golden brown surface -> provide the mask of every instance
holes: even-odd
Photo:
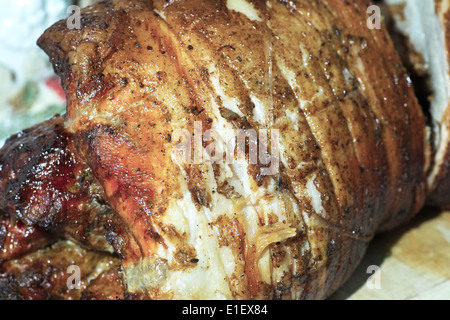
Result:
[[[51,28],[38,40],[62,78],[68,98],[66,126],[73,136],[78,150],[104,188],[108,202],[121,218],[115,225],[115,249],[121,254],[128,291],[153,298],[322,298],[328,296],[352,273],[376,231],[392,228],[413,216],[424,202],[424,119],[406,74],[385,30],[369,30],[366,25],[368,1],[331,1],[280,1],[248,1],[239,13],[231,1],[131,1],[104,2],[84,11],[81,30],[67,30],[64,20]],[[225,129],[278,129],[280,133],[280,169],[278,175],[266,176],[260,174],[260,165],[250,165],[246,162],[190,165],[173,161],[171,151],[179,141],[171,138],[176,129],[193,130],[195,121],[222,134]],[[226,185],[233,185],[233,193],[223,191]],[[209,281],[198,281],[200,274]]]
[[[36,251],[17,259],[9,260],[1,264],[0,269],[0,299],[42,300],[49,299],[57,300],[62,299],[67,300],[80,299],[84,292],[91,292],[90,283],[95,284],[101,276],[99,277],[98,273],[105,269],[107,270],[118,263],[118,259],[111,255],[87,250],[76,245],[68,241],[61,241],[49,247],[42,249]],[[79,289],[70,288],[67,283],[72,274],[68,268],[71,266],[75,266],[79,267],[80,273],[80,285]],[[114,284],[109,282],[105,289],[112,290]],[[123,291],[120,297],[123,298]],[[94,278],[93,282],[89,278]]]
[[[82,11],[81,30],[68,30],[65,20],[55,24],[39,40],[61,78],[69,101],[64,125],[51,131],[49,124],[34,128],[26,135],[12,138],[2,150],[0,168],[3,210],[31,226],[35,224],[51,230],[61,216],[66,226],[83,218],[83,227],[102,217],[103,210],[65,210],[65,204],[75,201],[84,209],[96,198],[109,212],[92,235],[78,237],[78,228],[54,229],[55,233],[91,247],[100,238],[106,239],[122,262],[120,271],[113,262],[92,280],[85,282],[84,292],[66,292],[64,276],[52,276],[47,290],[34,293],[34,288],[40,288],[33,276],[22,279],[16,272],[24,265],[40,266],[35,273],[48,275],[45,261],[51,261],[52,270],[62,270],[68,262],[57,246],[32,252],[18,259],[1,263],[0,291],[5,297],[110,299],[123,298],[180,299],[316,299],[328,297],[350,276],[362,258],[369,242],[378,231],[391,229],[410,219],[423,206],[425,195],[424,119],[410,81],[385,29],[368,29],[366,24],[369,1],[304,0],[292,1],[128,1],[117,0],[99,3]],[[280,169],[268,175],[263,172],[268,166],[261,160],[250,164],[250,154],[233,162],[191,164],[182,162],[172,152],[180,142],[177,130],[184,129],[191,135],[201,122],[203,134],[211,128],[226,142],[230,130],[279,130],[279,138],[268,138],[272,163],[277,160]],[[26,159],[31,151],[13,147],[39,136],[40,129],[49,137],[50,157],[42,157],[38,147],[32,148],[33,161],[12,161],[8,150],[16,150],[12,159]],[[90,273],[105,255],[70,244],[80,259],[69,261]],[[34,201],[43,189],[43,196],[56,191],[66,196],[55,198],[64,205],[38,210],[46,201]],[[27,164],[32,167],[32,181],[45,186],[22,194],[20,178],[28,178]],[[90,181],[73,192],[72,185],[86,174]],[[41,163],[51,167],[43,175],[35,174]],[[38,283],[49,283],[46,277],[38,276]],[[33,292],[17,294],[17,287]],[[279,159],[274,156],[277,144],[280,152]],[[57,184],[59,173],[67,176]],[[54,152],[53,143],[63,152]],[[46,161],[55,157],[66,161]],[[10,197],[9,189],[20,197]]]
[[[105,239],[106,232],[105,227],[106,221],[111,214],[111,209],[104,201],[104,191],[93,176],[91,170],[79,158],[75,152],[72,139],[64,128],[63,117],[55,116],[54,118],[21,132],[7,140],[0,153],[0,188],[0,212],[5,216],[5,220],[11,220],[11,227],[16,227],[24,233],[41,233],[45,229],[50,230],[53,234],[73,240],[95,249],[106,251],[113,251]],[[19,220],[17,225],[13,220]]]

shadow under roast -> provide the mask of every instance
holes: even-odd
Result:
[[[350,297],[362,287],[365,285],[367,280],[370,276],[367,272],[367,268],[372,265],[381,266],[384,260],[391,255],[391,250],[399,240],[408,232],[419,227],[424,223],[437,217],[441,214],[442,210],[428,207],[424,209],[411,221],[407,224],[390,231],[379,234],[373,239],[369,246],[363,259],[349,280],[335,293],[328,299],[333,300],[344,300]]]

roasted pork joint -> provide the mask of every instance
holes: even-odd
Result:
[[[352,274],[376,232],[391,229],[413,217],[423,205],[426,196],[425,119],[406,71],[385,29],[368,29],[366,10],[371,1],[316,0],[278,1],[247,0],[133,1],[114,0],[102,2],[82,10],[81,29],[68,29],[65,21],[57,22],[40,37],[38,44],[48,55],[62,81],[68,101],[64,124],[71,150],[101,192],[100,201],[110,209],[96,236],[103,235],[121,261],[121,274],[105,272],[83,296],[88,297],[97,290],[95,285],[122,280],[126,297],[140,299],[318,299],[328,297]],[[220,136],[220,141],[229,141],[228,132],[242,131],[278,130],[278,139],[269,138],[265,143],[279,149],[278,170],[262,175],[260,163],[251,163],[248,155],[229,162],[184,162],[173,156],[173,151],[180,142],[178,130],[190,133],[206,147],[205,131],[211,130]],[[87,246],[98,237],[84,237],[85,243],[70,233],[61,234]],[[77,219],[103,216],[96,211],[92,215],[81,210]],[[198,122],[203,131],[194,134]],[[94,193],[86,193],[87,199],[96,198]],[[18,212],[19,220],[28,216]],[[2,177],[4,186],[8,178]]]
[[[421,207],[424,197],[424,174],[423,117],[405,72],[385,31],[366,29],[366,1],[245,2],[244,6],[235,1],[132,1],[113,1],[99,4],[84,11],[82,30],[68,30],[63,22],[54,25],[39,39],[39,44],[49,55],[61,77],[68,97],[66,128],[71,133],[79,151],[105,190],[107,201],[123,221],[120,232],[129,235],[122,249],[125,281],[129,292],[153,298],[323,298],[336,289],[349,275],[377,230],[391,228],[409,218]],[[177,129],[193,130],[195,121],[202,121],[203,127],[218,132],[240,125],[226,116],[230,111],[246,121],[251,129],[280,129],[281,168],[276,175],[255,179],[254,168],[244,161],[227,164],[182,164],[172,161],[170,150],[176,142],[167,138]],[[233,188],[233,194],[218,192],[225,183]]]

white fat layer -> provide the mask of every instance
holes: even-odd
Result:
[[[346,68],[343,71],[343,75],[346,81],[348,82],[352,82],[354,78],[350,71]]]
[[[282,163],[284,167],[289,168],[289,165],[286,158],[285,153],[286,155],[286,150],[284,144],[280,144],[279,147],[280,151],[280,155],[279,155],[281,163]]]
[[[446,151],[449,129],[443,123],[444,114],[449,104],[450,98],[450,82],[448,56],[446,49],[445,37],[442,19],[436,12],[435,0],[387,0],[387,3],[392,5],[405,4],[403,15],[406,19],[397,21],[397,28],[408,36],[416,51],[422,54],[431,77],[432,81],[433,100],[431,102],[431,110],[432,119],[434,124],[433,129],[435,136],[434,146],[437,146],[436,160],[436,164],[429,176],[428,183],[432,186],[441,168]],[[447,12],[447,1],[442,1],[443,12]]]
[[[260,100],[255,96],[254,95],[250,95],[251,100],[255,106],[253,110],[253,114],[254,120],[263,125],[269,120],[269,115],[270,111],[267,105]]]
[[[435,0],[387,0],[388,4],[405,4],[404,13],[405,20],[401,21],[397,21],[397,26],[403,33],[407,34],[416,51],[422,53],[426,64],[432,78],[433,100],[431,106],[431,111],[433,119],[436,123],[441,123],[444,113],[450,99],[450,79],[448,71],[448,59],[445,47],[445,37],[440,18],[435,12]]]
[[[192,200],[191,193],[187,190],[182,199],[172,202],[165,217],[164,224],[175,226],[178,232],[184,232],[188,237],[188,243],[193,246],[197,254],[198,263],[193,269],[181,271],[174,271],[170,270],[166,271],[165,278],[160,285],[163,291],[172,292],[175,294],[174,299],[182,299],[194,297],[198,299],[217,299],[230,298],[231,294],[227,280],[234,270],[230,264],[236,263],[235,259],[227,250],[219,250],[218,236],[210,225],[212,214],[210,210],[204,207],[198,210]],[[170,261],[172,260],[169,256],[159,256]],[[165,239],[166,246],[170,243],[170,239]],[[174,252],[169,255],[173,256]]]
[[[282,59],[276,56],[275,58],[281,73],[292,89],[296,96],[300,109],[305,110],[308,103],[312,101],[305,100],[301,95],[300,85],[297,83],[296,74],[284,64]],[[303,186],[299,192],[309,197],[311,202],[311,203],[315,212],[324,216],[327,214],[322,206],[320,194],[314,184],[313,178],[308,181],[306,186]],[[308,215],[307,212],[303,211],[301,213],[303,220],[307,227],[308,238],[313,240],[316,236],[316,230],[321,228],[321,220],[315,215]],[[320,241],[312,241],[301,250],[308,250],[311,254],[313,260],[324,254],[321,249],[320,245]],[[326,268],[322,268],[319,274],[319,283],[323,283],[325,281],[326,273]],[[301,48],[303,53],[303,62],[306,68],[307,67],[309,58],[307,51]],[[312,99],[313,102],[318,97],[324,94],[323,88],[319,87],[318,91]],[[311,120],[307,115],[306,119],[311,127]],[[324,263],[321,260],[319,264]]]
[[[210,80],[214,90],[215,90],[217,94],[221,99],[224,106],[228,109],[232,111],[242,117],[244,116],[238,106],[239,106],[239,99],[236,97],[231,97],[227,96],[225,91],[222,86],[220,82],[220,76],[218,72],[216,71],[211,71],[215,69],[212,65],[210,68]]]
[[[235,159],[232,164],[220,164],[221,177],[228,181],[242,198],[241,206],[236,206],[236,200],[230,200],[218,192],[210,192],[218,188],[212,165],[203,163],[206,181],[211,197],[211,207],[197,208],[186,185],[186,173],[179,162],[180,169],[183,175],[180,179],[180,187],[184,191],[182,199],[172,199],[161,224],[173,227],[178,233],[186,236],[186,242],[195,249],[198,261],[192,269],[178,271],[171,267],[179,244],[173,242],[161,232],[166,247],[158,246],[156,255],[126,270],[127,275],[131,280],[132,285],[144,288],[158,287],[160,292],[172,294],[174,299],[231,299],[230,279],[234,277],[239,258],[230,248],[219,245],[220,234],[214,225],[219,216],[241,215],[246,234],[246,241],[249,245],[254,241],[261,222],[268,224],[270,216],[277,217],[279,221],[287,221],[289,217],[299,219],[302,214],[298,204],[294,198],[279,191],[277,179],[271,178],[260,188],[249,174],[249,165],[246,159]],[[213,90],[212,96],[220,96],[225,107],[242,116],[238,106],[238,99],[228,97],[220,82],[220,75],[212,65],[208,67]],[[220,135],[223,142],[227,142],[234,137],[233,125],[222,117],[217,103],[211,97],[210,112],[215,118],[212,129]],[[265,250],[257,263],[263,280],[268,283],[272,283],[270,250]],[[253,96],[253,100],[260,113],[257,117],[261,120],[267,117],[264,104]],[[317,190],[313,184],[309,189],[313,203],[316,196],[320,200]],[[287,117],[294,123],[298,123],[298,115],[287,111]],[[315,208],[319,207],[316,199]],[[295,81],[295,75],[291,78]],[[139,277],[144,281],[138,281]]]
[[[306,188],[307,193],[311,200],[311,203],[315,212],[323,216],[325,215],[325,211],[322,205],[321,194],[317,189],[314,183],[315,177],[316,179],[316,174],[313,174],[309,180],[307,181]]]
[[[163,20],[166,20],[165,14],[163,12],[156,9],[154,9],[154,12],[158,14]]]
[[[290,69],[286,67],[281,58],[277,59],[277,63],[280,70],[282,74],[287,81],[291,88],[296,92],[298,91],[300,87],[299,86],[296,79],[296,75],[295,72]],[[298,98],[300,105],[301,109],[304,109],[307,103],[308,102],[303,100],[299,99]]]
[[[283,76],[290,86],[294,92],[299,103],[300,108],[305,111],[306,106],[320,96],[324,94],[323,87],[317,87],[317,93],[313,96],[311,101],[305,100],[298,96],[301,91],[300,85],[297,83],[296,74],[293,70],[289,69],[283,62],[282,58],[276,57],[277,64]],[[304,51],[303,56],[304,65],[307,66],[308,64],[308,55]]]
[[[224,246],[219,248],[218,249],[220,254],[224,269],[226,273],[229,277],[233,277],[232,276],[235,271],[237,262],[235,256],[233,252],[229,247]]]
[[[266,283],[271,284],[272,284],[272,278],[271,276],[273,267],[272,266],[272,259],[270,250],[265,250],[260,257],[258,263],[258,269],[261,276],[261,280]]]
[[[298,112],[294,112],[288,109],[286,109],[285,113],[287,117],[293,126],[293,128],[295,131],[299,131],[299,127],[298,125],[299,121],[300,121]]]
[[[202,267],[198,267],[190,270],[176,271],[169,272],[165,282],[160,288],[160,291],[165,292],[172,292],[174,300],[227,300],[232,299],[232,295],[229,289],[225,278],[222,274],[224,272],[217,273],[217,268],[214,268],[214,264],[218,262],[211,259]],[[215,251],[217,252],[217,247]]]
[[[262,21],[262,20],[259,15],[259,13],[255,8],[252,3],[250,3],[244,0],[227,0],[227,4],[226,5],[229,10],[235,11],[244,14],[249,20],[258,21]]]

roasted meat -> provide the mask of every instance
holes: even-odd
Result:
[[[12,181],[10,172],[24,172],[29,160],[12,162],[9,149],[20,136],[9,141],[1,159],[3,210],[27,224],[46,228],[92,249],[102,249],[106,246],[92,245],[103,235],[121,261],[121,274],[114,271],[103,273],[82,296],[111,297],[124,290],[124,297],[140,299],[318,299],[327,297],[348,278],[360,261],[368,244],[377,232],[391,229],[411,219],[424,204],[426,193],[425,119],[410,80],[386,30],[368,28],[366,10],[371,1],[317,0],[277,1],[247,0],[209,1],[205,0],[175,1],[114,0],[101,2],[81,11],[81,29],[68,29],[66,21],[60,21],[46,31],[37,43],[48,55],[62,81],[68,103],[63,126],[49,130],[59,137],[68,136],[64,143],[70,151],[68,159],[49,169],[29,198],[29,184]],[[235,147],[226,157],[202,160],[207,150],[226,150],[230,143]],[[40,210],[34,198],[49,186],[55,193],[45,191],[39,202],[46,209]],[[70,163],[70,174],[60,178],[61,163]],[[75,225],[80,221],[82,226],[101,226],[83,229],[81,238]],[[106,286],[111,281],[112,287],[101,295],[97,286]],[[255,161],[252,153],[256,144],[260,153]],[[239,134],[244,134],[244,143],[238,146]],[[22,149],[14,157],[26,159]],[[14,273],[5,269],[5,277],[14,277]],[[82,203],[73,210],[72,201]],[[46,162],[44,157],[35,163]]]
[[[1,166],[0,171],[1,183],[0,228],[0,299],[124,299],[124,291],[121,282],[116,281],[105,285],[104,278],[111,279],[114,275],[120,280],[119,258],[112,254],[113,249],[107,241],[108,233],[107,227],[114,219],[112,210],[103,200],[104,191],[93,176],[90,170],[74,152],[72,140],[64,128],[62,116],[57,116],[52,119],[15,135],[8,140],[0,153]],[[81,271],[80,288],[72,291],[67,285],[67,281],[71,274],[67,269],[72,265],[76,265]],[[63,237],[72,241],[62,240]]]
[[[110,207],[104,202],[104,191],[92,174],[91,170],[86,165],[75,153],[72,140],[64,128],[63,119],[60,115],[48,121],[26,130],[8,139],[0,152],[0,181],[1,185],[0,194],[0,212],[13,219],[17,219],[23,224],[31,228],[51,230],[55,235],[76,241],[92,248],[105,251],[113,251],[105,238],[106,232],[105,228],[106,222],[112,211]]]
[[[404,63],[410,66],[410,73],[425,80],[421,84],[422,90],[425,97],[423,105],[429,117],[429,123],[428,127],[430,150],[430,172],[428,176],[428,188],[430,194],[426,202],[431,205],[445,207],[450,207],[450,64],[450,0],[386,0],[392,14],[395,29],[393,33],[405,39],[408,45],[401,50],[406,58]]]
[[[115,274],[117,278],[120,274],[119,267],[119,261],[117,257],[110,254],[87,250],[69,241],[65,240],[56,243],[51,246],[32,252],[20,258],[3,262],[0,267],[0,299],[19,300],[29,300],[62,299],[66,300],[79,299],[88,299],[115,300],[124,298],[124,289],[121,281],[111,281],[106,284],[101,282],[106,274]],[[79,280],[78,287],[70,287],[76,283],[70,279],[73,275],[70,266],[77,266],[79,273]]]
[[[16,258],[33,251],[37,250],[55,242],[58,238],[57,236],[47,232],[45,229],[33,225],[27,226],[22,222],[3,213],[0,216],[0,263]]]

